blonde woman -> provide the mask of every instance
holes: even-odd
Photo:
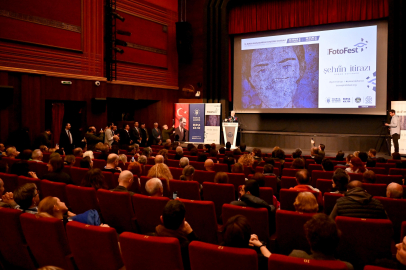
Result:
[[[162,178],[166,180],[167,184],[167,189],[169,192],[169,180],[172,179],[173,179],[173,177],[168,166],[166,164],[162,163],[158,163],[151,167],[148,173],[147,177],[154,178]]]
[[[242,164],[245,167],[252,167],[253,163],[254,165],[254,161],[255,161],[253,156],[249,154],[244,154],[238,159],[238,163]]]
[[[300,192],[296,198],[294,204],[296,211],[296,212],[309,213],[317,213],[318,209],[318,204],[315,196],[310,192]]]

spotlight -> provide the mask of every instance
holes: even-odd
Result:
[[[122,30],[117,30],[117,32],[116,30],[117,34],[121,35],[130,36],[131,36],[131,32],[126,31]]]
[[[113,49],[114,51],[119,53],[122,54],[124,53],[124,50],[117,47],[113,47]]]
[[[127,42],[117,39],[115,41],[116,46],[117,45],[118,45],[126,47],[127,46]]]
[[[126,19],[117,13],[113,11],[113,12],[110,13],[116,18],[122,21],[123,23],[125,20]]]

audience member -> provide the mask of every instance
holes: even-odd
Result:
[[[361,151],[360,153],[359,151],[358,157],[360,158],[362,162],[367,162],[368,156],[369,155],[365,152]]]
[[[252,154],[254,161],[258,162],[259,163],[263,160],[262,157],[262,153],[261,149],[257,148],[254,148],[251,154]]]
[[[388,198],[401,199],[403,198],[403,188],[400,184],[392,182],[387,186],[387,190],[386,195]]]
[[[214,178],[214,183],[225,184],[229,182],[228,174],[224,172],[217,172]]]
[[[310,154],[311,158],[313,158],[317,155],[319,154],[319,149],[316,147],[312,147],[311,149],[311,153]]]
[[[64,164],[64,163],[61,157],[52,157],[47,165],[48,167],[48,173],[46,173],[43,177],[43,179],[56,182],[62,182],[66,184],[73,184],[71,178],[67,173],[63,172]]]
[[[34,183],[26,183],[26,184],[19,186],[13,193],[13,197],[15,201],[24,212],[33,214],[37,213],[38,210],[37,205],[38,205],[40,200],[39,195],[39,191]]]
[[[310,179],[308,173],[309,172],[305,169],[301,170],[296,173],[296,178],[297,186],[290,188],[292,189],[303,192],[303,191],[314,192],[318,192],[317,199],[317,201],[319,205],[323,205],[323,199],[322,194],[319,189],[312,187],[309,183]]]
[[[140,163],[136,161],[132,162],[128,165],[127,171],[128,170],[133,173],[134,177],[136,176],[139,177],[142,175],[142,167]]]
[[[108,171],[113,173],[113,174],[117,172],[117,173],[121,173],[121,171],[122,171],[120,167],[118,167],[119,163],[119,158],[117,154],[109,154],[106,165],[103,169],[103,171]]]
[[[345,153],[341,150],[339,150],[336,155],[336,161],[344,161],[344,157]]]
[[[155,160],[155,164],[162,163],[164,163],[164,157],[161,155],[156,155]]]
[[[121,172],[118,179],[118,186],[113,189],[109,190],[111,191],[124,192],[128,192],[131,196],[134,195],[134,192],[128,190],[128,189],[133,183],[133,176],[132,172],[128,170],[125,170]]]
[[[207,159],[204,163],[205,170],[208,171],[214,171],[214,163],[212,159]]]
[[[73,155],[76,157],[83,157],[83,152],[82,148],[78,147],[73,150]]]
[[[75,156],[73,155],[67,155],[66,157],[65,155],[64,165],[71,166],[73,166],[75,164],[76,160]]]
[[[169,185],[169,180],[173,179],[173,177],[167,165],[162,163],[158,163],[160,164],[156,164],[150,168],[150,169],[147,176],[151,178],[162,178],[166,180],[167,189],[168,191],[170,190]]]
[[[259,197],[259,186],[257,182],[258,181],[252,180],[247,180],[244,185],[242,185],[241,189],[239,192],[240,196],[241,196],[239,201],[234,201],[229,204],[233,205],[246,206],[257,208],[266,208],[270,214],[275,211],[275,207],[272,205],[270,205]]]
[[[223,147],[222,146],[219,150],[219,154],[223,154],[224,155],[226,151],[227,150]]]
[[[360,151],[354,151],[353,153],[354,157],[360,158],[359,157],[359,155]]]
[[[96,191],[99,189],[108,189],[108,186],[105,181],[105,178],[101,170],[97,168],[93,169],[89,169],[89,170],[84,177],[81,182],[80,186],[85,187],[93,187]]]
[[[374,158],[368,158],[366,162],[366,167],[376,167],[376,159]]]
[[[163,195],[163,186],[161,180],[157,178],[151,178],[151,179],[147,181],[145,185],[145,189],[149,196],[156,197],[162,197]]]
[[[166,149],[162,149],[156,154],[159,155],[163,156],[164,160],[168,160],[169,159],[168,156],[168,150]]]
[[[324,171],[334,171],[334,166],[333,162],[329,159],[328,158],[324,158],[321,163],[322,166]]]
[[[370,150],[369,148],[368,155],[369,157],[373,159],[376,159],[376,153],[377,153],[375,149],[371,148]]]
[[[210,150],[209,157],[213,158],[217,158],[217,154],[218,154],[216,149],[211,148],[213,149]]]
[[[363,174],[363,178],[362,182],[365,183],[375,183],[376,181],[376,177],[375,173],[371,170],[367,171],[366,170]]]
[[[174,159],[175,160],[180,160],[183,156],[184,155],[183,152],[183,148],[180,146],[179,145],[176,149],[176,153]]]
[[[198,156],[198,151],[196,147],[195,147],[191,149],[190,152],[190,156]]]
[[[247,147],[245,143],[240,143],[240,146],[239,147],[241,152],[246,152],[246,147]]]
[[[298,148],[292,153],[292,158],[294,159],[303,157],[302,156],[302,150],[299,148]]]
[[[323,144],[319,144],[319,147],[318,147],[320,151],[326,152],[325,151],[325,145]]]
[[[297,196],[295,200],[294,205],[296,212],[309,213],[317,213],[319,208],[318,209],[318,204],[315,196],[310,192],[300,192]]]
[[[346,171],[349,173],[363,173],[367,170],[362,162],[360,158],[356,157],[352,157],[350,161],[350,167],[346,168]]]
[[[350,163],[351,159],[355,156],[351,154],[349,154],[348,156],[347,154],[346,160],[346,164],[344,165],[350,166]]]
[[[27,161],[31,159],[32,155],[32,150],[28,149],[26,149],[21,152],[23,153],[20,153],[19,158],[19,159]]]
[[[350,180],[350,177],[345,170],[339,168],[334,172],[332,182],[332,193],[337,193],[344,194],[347,190],[347,186]]]
[[[362,182],[355,180],[349,182],[347,192],[343,194],[345,196],[338,199],[335,206],[330,215],[333,220],[337,216],[342,216],[364,218],[382,219],[386,219],[387,217],[386,213],[383,206],[379,200],[375,199],[362,188]]]
[[[182,157],[179,162],[180,169],[181,168],[183,168],[189,165],[189,159],[186,157]]]
[[[95,159],[94,156],[93,151],[89,151],[91,150],[84,152],[83,154],[83,158],[88,157],[92,160]]]
[[[226,151],[231,151],[231,143],[229,142],[227,142],[225,146],[226,146]]]
[[[89,169],[93,167],[93,162],[89,156],[87,156],[83,158],[80,161],[80,168],[84,168]]]
[[[19,207],[15,201],[14,202],[13,193],[11,192],[7,192],[4,194],[5,189],[3,180],[0,177],[0,208],[17,208]]]
[[[182,172],[182,175],[180,176],[180,180],[191,181],[193,181],[194,174],[195,170],[193,166],[189,165],[185,166]]]
[[[292,163],[291,168],[294,169],[304,169],[305,167],[305,163],[302,158],[295,158]]]
[[[244,173],[244,166],[240,163],[235,163],[233,167],[232,165],[232,169],[231,172],[234,173]]]
[[[323,160],[323,156],[319,154],[315,155],[314,158],[315,164],[319,164],[321,165]]]
[[[103,142],[104,140],[104,132],[105,131],[101,130],[99,136],[96,136],[96,132],[97,132],[96,128],[93,126],[92,126],[88,128],[88,132],[85,134],[85,138],[87,143],[87,149],[93,151],[95,150],[95,147],[98,142]]]
[[[234,156],[238,156],[242,155],[242,153],[240,149],[238,148],[237,148],[233,150],[233,154]]]
[[[6,150],[6,154],[8,158],[14,159],[21,153],[17,151],[15,147],[8,147]]]

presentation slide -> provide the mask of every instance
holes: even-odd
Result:
[[[387,37],[385,41],[386,45],[384,52],[379,51],[378,32],[378,24],[374,25],[315,31],[237,39],[235,50],[234,83],[234,109],[238,112],[280,112],[287,111],[291,113],[336,113],[385,114],[386,98],[386,69]],[[381,64],[380,73],[376,67]],[[384,58],[378,54],[385,54]],[[380,99],[384,94],[384,100]]]

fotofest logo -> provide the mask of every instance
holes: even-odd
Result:
[[[332,103],[341,103],[341,99],[339,98],[332,98]]]
[[[348,54],[359,53],[364,51],[364,49],[367,49],[368,41],[366,41],[362,38],[361,37],[361,42],[356,43],[352,48],[347,47],[341,48],[329,48],[327,54],[328,55],[335,55]]]
[[[372,88],[373,91],[376,91],[376,72],[377,71],[373,72],[372,76],[368,76],[366,79],[368,84],[367,86],[368,88]]]

